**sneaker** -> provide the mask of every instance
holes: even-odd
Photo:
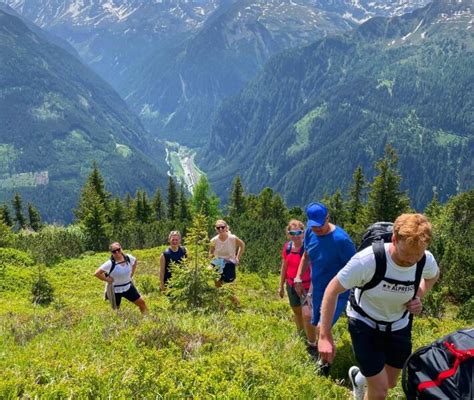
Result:
[[[366,384],[358,385],[356,383],[356,377],[360,370],[357,366],[352,366],[349,370],[348,374],[352,385],[352,391],[353,399],[358,400],[363,400],[365,395],[366,389]]]

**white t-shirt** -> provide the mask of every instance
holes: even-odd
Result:
[[[214,256],[228,260],[235,263],[236,261],[235,256],[236,258],[236,236],[229,233],[227,239],[224,241],[220,240],[218,235],[217,235],[211,239],[211,243],[215,246]]]
[[[126,260],[122,263],[116,263],[115,267],[110,276],[113,278],[114,292],[117,293],[121,293],[125,292],[130,289],[130,285],[131,279],[132,267],[136,261],[136,258],[129,254],[126,255],[130,258],[130,264]],[[112,262],[110,259],[99,267],[108,274],[112,266]],[[125,285],[123,286],[117,286],[118,285]]]
[[[409,321],[409,314],[401,319],[406,309],[405,304],[414,297],[414,284],[406,286],[382,281],[375,287],[365,291],[360,297],[360,289],[355,289],[355,296],[359,306],[371,317],[378,321],[394,322],[391,330],[397,330],[405,328]],[[337,276],[339,281],[344,288],[349,289],[362,286],[371,280],[375,272],[376,264],[372,246],[371,246],[354,255]],[[394,263],[389,253],[390,243],[384,243],[387,262],[385,277],[404,282],[415,282],[416,264],[409,267],[401,267]],[[438,265],[431,252],[425,251],[426,259],[421,278],[432,279],[438,274]],[[346,310],[348,316],[361,320],[375,329],[376,324],[371,320],[361,315],[352,309],[349,301]],[[380,331],[385,329],[384,325],[379,325]]]

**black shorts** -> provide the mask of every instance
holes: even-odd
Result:
[[[361,371],[364,376],[369,377],[373,376],[381,372],[386,364],[394,368],[402,369],[406,359],[410,356],[412,347],[411,336],[411,322],[405,328],[388,333],[383,332],[372,328],[362,321],[353,318],[349,318],[349,330],[352,341],[353,350]]]
[[[302,303],[301,304],[301,299],[297,292],[296,292],[295,288],[287,283],[286,284],[286,288],[289,301],[291,307],[301,307]]]
[[[220,279],[222,282],[227,283],[233,282],[236,278],[236,264],[235,264],[231,262],[226,262]]]
[[[131,284],[129,289],[125,292],[121,293],[115,293],[115,295],[117,307],[119,307],[121,303],[122,298],[125,298],[131,302],[134,302],[140,298],[141,296],[138,291],[133,284]]]

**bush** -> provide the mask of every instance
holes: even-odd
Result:
[[[32,294],[32,302],[35,304],[45,306],[50,304],[54,299],[54,290],[50,283],[47,279],[45,275],[44,268],[40,265],[38,265],[38,275],[37,280],[33,284],[31,292]]]
[[[468,321],[471,326],[474,321],[474,297],[470,299],[460,307],[457,317],[463,319],[467,321]]]
[[[223,296],[226,292],[226,288],[217,288],[214,283],[220,276],[218,272],[213,268],[209,268],[209,260],[207,254],[207,248],[209,244],[209,240],[206,229],[206,218],[198,213],[193,220],[193,225],[189,231],[186,242],[188,246],[188,256],[178,264],[172,263],[171,268],[172,275],[169,281],[169,293],[173,306],[190,310],[208,310],[218,308],[222,303]]]
[[[16,244],[17,248],[30,252],[36,262],[48,265],[54,264],[60,261],[64,258],[69,258],[78,257],[85,249],[85,239],[82,230],[77,226],[73,225],[66,227],[51,225],[44,227],[40,232],[29,232],[23,231],[17,235]]]

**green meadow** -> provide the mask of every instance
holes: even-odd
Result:
[[[318,376],[314,361],[307,355],[304,340],[296,333],[287,300],[277,297],[278,276],[239,272],[237,282],[228,286],[240,299],[240,306],[233,306],[230,301],[216,312],[174,309],[168,297],[158,291],[158,258],[163,248],[131,251],[139,260],[135,281],[150,309],[149,315],[142,318],[137,307],[124,300],[121,311],[113,312],[103,298],[103,283],[93,276],[93,271],[109,257],[107,253],[91,254],[60,262],[45,269],[45,275],[54,288],[54,301],[47,307],[32,305],[31,288],[39,269],[25,253],[17,252],[4,263],[0,286],[0,398],[5,399],[216,399],[349,399],[350,395],[346,373],[354,361],[344,317],[336,324],[335,331],[338,353],[329,378]],[[446,317],[441,319],[417,318],[414,327],[414,347],[424,345],[454,330],[467,326],[467,322]],[[390,393],[391,399],[403,398],[399,387]]]

